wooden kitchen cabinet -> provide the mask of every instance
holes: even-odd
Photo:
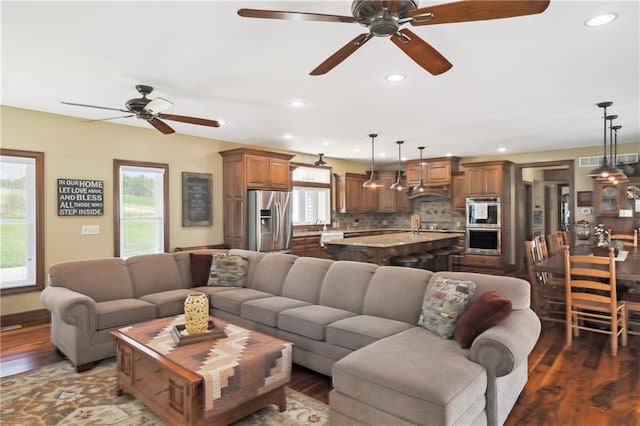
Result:
[[[510,176],[512,163],[508,161],[490,161],[492,162],[469,163],[464,164],[467,197],[481,196],[502,197],[510,197]]]
[[[253,189],[291,191],[291,185],[289,163],[293,155],[270,152],[253,149],[239,148],[218,153],[223,157],[223,214],[224,244],[230,248],[247,249],[246,221],[247,213],[247,191]]]
[[[459,157],[439,157],[435,158],[423,159],[422,175],[423,181],[426,185],[437,186],[450,185],[452,182],[452,173],[457,172],[459,167]],[[420,179],[420,160],[412,160],[406,162],[406,171],[407,183],[410,185],[415,185],[419,183]]]
[[[365,188],[361,185],[370,177],[368,175],[351,173],[344,173],[342,174],[334,174],[336,189],[336,211],[340,213],[352,213],[373,212],[377,211],[378,205],[378,200],[377,189],[369,188]]]
[[[320,235],[313,235],[311,236],[297,236],[293,238],[292,251],[294,255],[308,257],[325,258],[329,259],[330,257],[329,253],[322,247],[320,245]]]
[[[375,174],[383,185],[383,187],[377,189],[377,211],[382,212],[411,212],[411,203],[408,197],[407,191],[398,191],[393,189],[389,189],[391,185],[395,183],[397,179],[397,171],[380,171]]]
[[[465,182],[465,172],[456,172],[452,174],[452,190],[453,206],[454,210],[459,211],[465,211],[466,207],[466,200],[467,194]]]
[[[632,217],[640,217],[640,211],[636,211],[635,207],[638,199],[640,199],[640,176],[630,176],[630,181],[626,183],[614,184],[602,181],[596,181],[594,189],[594,208],[597,216],[609,216],[618,217],[620,210],[632,210]]]

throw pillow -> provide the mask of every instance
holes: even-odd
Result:
[[[208,280],[213,256],[209,254],[202,254],[190,253],[190,265],[192,281],[194,287],[199,286],[203,286],[207,284]]]
[[[244,287],[246,281],[247,273],[249,264],[247,259],[239,255],[219,254],[215,254],[213,255],[208,284],[210,286]]]
[[[477,336],[486,330],[498,324],[506,319],[512,311],[512,304],[511,300],[502,298],[496,291],[489,291],[482,294],[472,303],[468,307],[460,317],[457,323],[454,333],[455,340],[460,344],[462,348],[469,348]]]
[[[476,285],[474,281],[439,278],[428,289],[425,295],[418,324],[429,330],[434,332],[444,338],[450,339],[453,336],[457,320],[464,311],[475,290]]]

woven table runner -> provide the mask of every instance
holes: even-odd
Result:
[[[242,328],[217,318],[212,318],[216,326],[224,330],[228,337],[178,347],[171,336],[171,331],[174,326],[184,324],[184,314],[173,317],[164,318],[119,329],[119,331],[181,366],[202,376],[204,381],[205,410],[209,411],[214,409],[218,412],[223,412],[288,383],[291,376],[292,344],[264,334]]]

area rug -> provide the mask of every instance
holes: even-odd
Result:
[[[60,362],[28,372],[0,379],[0,405],[1,409],[0,424],[9,426],[56,425],[118,425],[122,426],[161,425],[166,424],[142,403],[127,394],[118,397],[115,392],[116,382],[115,361],[111,359],[100,362],[94,369],[80,374],[76,373],[74,367],[67,361]],[[319,425],[327,424],[329,410],[327,405],[287,387],[287,411],[281,413],[275,405],[263,409],[235,423],[239,426]]]

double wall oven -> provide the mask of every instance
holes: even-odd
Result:
[[[466,253],[492,255],[500,255],[502,251],[501,242],[501,210],[500,197],[471,197],[466,199]]]

